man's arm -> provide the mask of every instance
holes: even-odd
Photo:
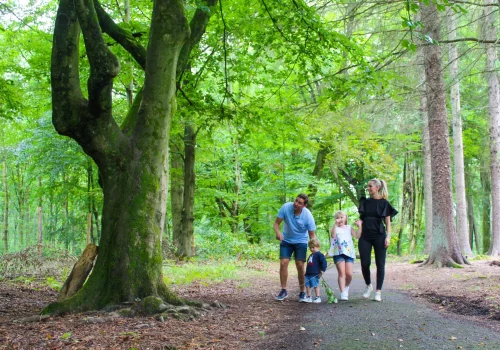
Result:
[[[280,243],[283,239],[283,236],[280,229],[280,225],[283,220],[282,218],[277,217],[273,225],[274,230],[276,235],[276,239],[280,240]]]
[[[309,231],[308,230],[309,235],[309,239],[316,238],[315,231],[313,230]]]

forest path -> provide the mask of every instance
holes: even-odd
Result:
[[[336,304],[326,304],[326,292],[322,289],[322,304],[298,303],[296,293],[289,291],[289,298],[284,301],[290,308],[290,312],[298,315],[293,322],[285,322],[279,326],[280,330],[258,349],[393,349],[500,349],[500,334],[491,329],[481,326],[466,318],[460,317],[450,317],[427,304],[420,298],[413,298],[403,293],[391,289],[389,282],[385,283],[382,302],[376,302],[370,299],[364,299],[362,295],[365,285],[357,262],[350,290],[349,301],[340,301]],[[333,265],[325,274],[325,279],[338,297],[337,272]]]

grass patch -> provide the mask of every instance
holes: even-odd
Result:
[[[249,261],[237,261],[233,260],[215,261],[200,261],[195,260],[181,264],[171,261],[167,261],[163,267],[164,280],[166,284],[183,285],[188,285],[194,282],[205,284],[219,283],[225,280],[241,280],[241,287],[243,288],[249,283],[245,280],[251,276],[267,274],[267,269],[263,267],[262,262],[256,262],[255,266]]]

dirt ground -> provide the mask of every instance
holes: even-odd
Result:
[[[174,287],[175,291],[184,298],[200,300],[213,305],[217,301],[220,307],[213,307],[193,321],[181,321],[174,318],[161,321],[154,317],[110,318],[104,313],[91,313],[48,318],[31,322],[17,322],[22,318],[35,315],[46,305],[57,298],[57,293],[36,283],[27,284],[4,281],[0,282],[0,349],[218,349],[274,349],[273,344],[277,330],[276,324],[294,323],[294,303],[280,303],[273,300],[274,294],[279,290],[278,275],[278,263],[267,266],[263,277],[231,281],[210,285],[193,284],[187,287]],[[398,289],[421,299],[450,317],[466,317],[475,322],[500,330],[500,266],[492,265],[490,261],[476,261],[462,269],[441,269],[425,268],[406,262],[388,262],[386,281],[387,288]],[[297,281],[292,273],[289,281]]]

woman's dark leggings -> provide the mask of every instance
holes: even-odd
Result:
[[[361,237],[358,242],[358,246],[360,257],[362,273],[366,284],[367,285],[371,284],[370,268],[371,262],[371,252],[373,246],[375,254],[375,259],[377,270],[377,282],[376,289],[381,290],[383,285],[385,274],[385,266],[386,254],[387,248],[384,247],[385,241],[385,236],[381,235],[380,237],[374,238],[365,239]]]

